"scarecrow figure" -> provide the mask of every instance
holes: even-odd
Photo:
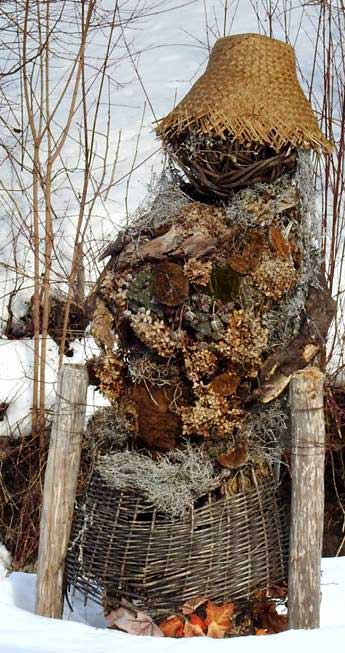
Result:
[[[92,577],[105,589],[107,598],[142,598],[142,605],[166,607],[203,594],[213,599],[243,597],[284,577],[283,538],[271,466],[287,426],[285,391],[292,373],[320,355],[335,308],[323,278],[313,223],[313,189],[309,150],[325,154],[332,148],[319,129],[314,114],[297,81],[293,48],[286,44],[254,33],[218,39],[212,51],[206,71],[172,112],[158,123],[157,132],[169,157],[170,170],[162,179],[150,208],[139,214],[105,251],[102,258],[111,256],[89,299],[94,335],[104,352],[95,369],[101,389],[111,402],[105,431],[110,435],[101,453],[112,453],[100,460],[85,504],[78,512],[68,564],[70,583],[87,588]],[[103,416],[93,418],[90,431],[93,444],[102,430]],[[198,578],[193,580],[186,561],[198,558]],[[252,541],[265,542],[249,554]],[[97,570],[92,566],[97,545]]]

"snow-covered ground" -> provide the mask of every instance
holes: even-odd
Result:
[[[13,573],[7,578],[0,580],[0,653],[137,653],[184,653],[224,653],[229,650],[233,653],[274,653],[288,653],[309,650],[315,653],[323,653],[330,650],[339,653],[344,649],[345,635],[345,557],[323,559],[321,619],[321,629],[311,631],[290,631],[276,635],[260,637],[244,637],[228,640],[214,640],[206,638],[176,640],[168,638],[135,637],[104,628],[104,622],[99,607],[91,606],[85,608],[80,600],[75,600],[73,614],[66,607],[64,621],[52,620],[34,615],[35,576],[31,574]]]

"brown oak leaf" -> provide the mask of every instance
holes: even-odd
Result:
[[[254,271],[253,265],[254,264],[252,260],[245,256],[240,254],[236,254],[229,258],[228,263],[231,269],[241,274],[246,274],[250,272]]]
[[[235,394],[237,390],[238,386],[240,382],[240,377],[233,373],[228,372],[224,372],[216,376],[212,381],[209,386],[211,390],[218,394],[222,396],[229,396]]]
[[[249,459],[248,446],[246,442],[239,442],[234,448],[230,450],[225,453],[221,454],[217,457],[219,464],[228,469],[237,469],[248,462]]]
[[[285,259],[290,259],[291,253],[289,242],[286,240],[281,232],[277,227],[271,226],[269,232],[269,240],[272,247],[274,251],[276,251],[279,256]]]
[[[288,618],[286,614],[278,614],[277,612],[276,605],[274,601],[266,601],[262,603],[258,603],[255,607],[255,611],[257,619],[257,624],[258,628],[262,628],[267,630],[267,634],[274,634],[282,632],[288,629]]]

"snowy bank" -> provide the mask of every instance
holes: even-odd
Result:
[[[323,559],[321,623],[321,630],[307,631],[292,631],[264,637],[243,637],[230,640],[215,640],[207,638],[175,640],[168,638],[135,637],[100,627],[105,623],[98,607],[90,604],[86,607],[76,597],[73,614],[66,606],[64,621],[43,618],[33,615],[34,606],[35,576],[31,574],[15,573],[0,582],[0,653],[114,653],[133,653],[139,649],[141,653],[179,653],[185,651],[189,653],[221,653],[230,650],[234,653],[271,652],[290,653],[293,648],[297,651],[308,648],[315,653],[320,653],[332,648],[341,652],[345,639],[345,557]]]

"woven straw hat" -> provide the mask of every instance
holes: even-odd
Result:
[[[164,118],[159,122],[157,133],[165,143],[169,144],[170,139],[184,131],[192,129],[194,133],[214,135],[223,137],[230,132],[239,143],[244,144],[254,142],[270,146],[277,151],[288,145],[298,148],[329,152],[333,147],[322,134],[310,104],[305,96],[297,79],[294,49],[286,43],[257,34],[243,34],[218,39],[211,52],[207,68],[182,101]]]

